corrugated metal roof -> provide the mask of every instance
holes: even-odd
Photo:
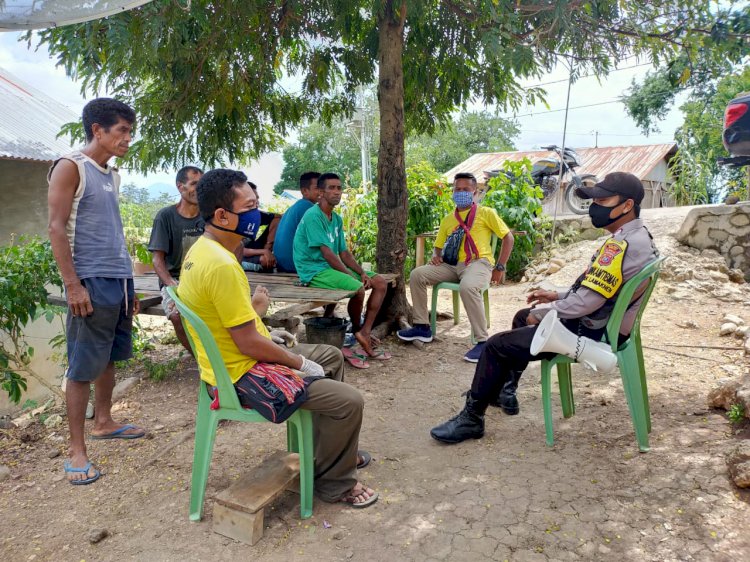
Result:
[[[586,174],[593,174],[601,179],[608,173],[616,171],[630,172],[643,180],[658,163],[677,150],[676,143],[662,144],[575,149],[583,164],[575,170],[579,175]],[[461,172],[473,173],[481,184],[484,177],[484,172],[501,168],[504,161],[520,161],[526,158],[532,161],[545,157],[558,158],[554,152],[541,150],[543,151],[528,151],[475,154],[445,174],[450,182],[455,174]]]
[[[76,113],[15,77],[0,67],[0,143],[0,158],[42,161],[51,161],[74,150],[63,138],[55,138],[65,123],[81,119]]]

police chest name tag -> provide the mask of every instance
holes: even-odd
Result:
[[[611,298],[617,291],[621,285],[623,280],[622,269],[622,264],[627,246],[627,241],[610,238],[601,247],[598,254],[587,272],[581,285],[586,287],[598,293],[607,298]]]

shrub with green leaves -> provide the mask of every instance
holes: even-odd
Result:
[[[152,264],[152,257],[147,249],[154,218],[161,208],[174,204],[178,198],[178,194],[162,194],[156,197],[151,196],[147,189],[140,188],[129,182],[121,187],[119,204],[125,238],[128,251],[131,256],[136,258],[143,264]]]
[[[39,238],[21,237],[17,243],[11,239],[11,245],[0,247],[0,385],[14,403],[18,403],[27,387],[25,375],[31,376],[54,393],[61,397],[60,389],[50,384],[31,369],[30,365],[35,349],[27,343],[23,330],[33,321],[42,317],[51,322],[55,317],[57,310],[48,304],[48,287],[52,286],[62,288],[62,282],[48,241],[43,241]]]
[[[422,162],[407,169],[407,182],[409,197],[407,232],[407,243],[409,251],[405,266],[407,274],[415,267],[416,247],[416,235],[436,230],[442,218],[454,208],[450,196],[452,189],[443,176],[438,173],[428,162]],[[342,216],[350,250],[360,262],[367,262],[375,264],[377,233],[377,191],[373,189],[366,193],[359,189],[348,189],[342,205]],[[429,255],[432,249],[432,240],[427,240],[425,252]]]
[[[734,403],[728,411],[728,417],[731,422],[735,424],[741,423],[745,418],[745,409],[743,403]]]
[[[526,231],[525,235],[515,235],[515,244],[507,265],[507,275],[509,279],[519,279],[531,259],[537,243],[541,242],[550,226],[549,220],[544,218],[541,200],[543,196],[541,189],[535,185],[531,175],[531,163],[528,159],[518,162],[506,161],[503,166],[503,172],[488,181],[489,190],[481,204],[495,209],[510,229],[517,231]]]

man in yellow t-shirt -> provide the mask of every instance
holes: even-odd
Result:
[[[410,285],[413,308],[413,328],[401,330],[396,334],[403,341],[418,340],[427,343],[432,341],[433,335],[429,324],[427,304],[427,287],[444,282],[459,282],[460,294],[477,343],[464,357],[466,361],[477,363],[488,337],[485,313],[481,296],[482,290],[490,284],[501,284],[505,275],[505,266],[513,248],[514,240],[513,235],[494,209],[476,205],[473,200],[477,187],[476,177],[468,173],[457,173],[454,179],[453,194],[456,210],[441,221],[432,259],[428,265],[416,268],[411,272]],[[445,262],[443,254],[444,247],[451,236],[461,227],[457,215],[469,230],[458,245],[457,261],[453,264]],[[492,251],[492,237],[494,233],[502,242],[499,258],[496,264]]]
[[[250,404],[246,402],[247,373],[258,363],[278,364],[300,371],[306,375],[323,377],[308,384],[308,397],[299,407],[313,412],[315,455],[315,492],[323,501],[348,503],[355,507],[365,507],[377,501],[378,493],[357,481],[358,445],[364,402],[359,392],[343,382],[343,357],[339,349],[325,345],[297,345],[292,352],[273,342],[260,317],[267,310],[270,300],[267,290],[259,286],[252,297],[247,278],[234,253],[246,232],[253,231],[257,226],[257,198],[241,171],[218,169],[204,174],[197,187],[199,210],[206,223],[204,233],[193,245],[184,260],[178,294],[185,304],[201,318],[212,332],[243,407]],[[196,353],[202,380],[209,385],[216,385],[216,380],[206,353],[192,328],[188,325],[188,331],[196,345]]]

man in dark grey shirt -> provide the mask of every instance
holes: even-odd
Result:
[[[178,285],[183,260],[192,244],[202,235],[205,223],[200,215],[197,202],[196,187],[203,174],[202,170],[193,166],[185,166],[177,172],[176,185],[180,195],[180,201],[175,205],[171,205],[160,210],[154,220],[148,249],[152,253],[154,268],[159,278],[159,283],[162,290],[162,304],[165,314],[173,323],[178,339],[187,350],[192,353],[179,314],[163,287]]]
[[[516,388],[521,375],[530,361],[551,357],[555,354],[530,355],[530,347],[540,321],[551,310],[555,309],[564,326],[571,331],[598,341],[605,331],[607,322],[615,304],[620,287],[659,255],[652,238],[639,216],[644,191],[641,181],[633,174],[617,172],[607,175],[603,181],[590,188],[577,189],[578,196],[594,200],[588,210],[593,226],[608,230],[610,236],[595,254],[586,270],[567,292],[537,290],[532,292],[526,300],[534,307],[521,310],[514,317],[511,330],[494,335],[488,341],[479,360],[464,409],[455,417],[431,430],[431,436],[436,440],[447,443],[457,443],[470,438],[481,438],[484,434],[484,414],[489,404],[497,405],[508,415],[518,414],[520,410],[516,395]],[[639,289],[620,327],[620,337],[625,338],[630,334],[640,303],[643,289]]]

